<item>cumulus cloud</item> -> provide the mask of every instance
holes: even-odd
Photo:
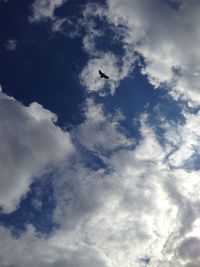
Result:
[[[146,114],[141,117],[141,140],[135,148],[123,148],[113,153],[111,157],[107,156],[106,162],[109,167],[109,172],[103,168],[96,171],[90,169],[79,162],[67,174],[63,173],[60,182],[56,186],[58,205],[55,212],[55,220],[62,224],[63,229],[69,234],[75,233],[77,239],[95,249],[99,252],[107,266],[129,266],[134,263],[134,266],[141,266],[144,262],[140,260],[148,258],[148,266],[175,266],[184,266],[184,262],[180,252],[177,258],[176,251],[181,251],[180,244],[194,229],[194,224],[199,216],[199,208],[198,193],[200,188],[198,184],[199,178],[198,172],[181,169],[175,170],[171,169],[167,157],[169,153],[173,153],[170,148],[162,147],[153,128],[148,125],[148,118]],[[98,111],[96,120],[101,121],[101,115]],[[132,242],[137,243],[137,247],[133,247]]]
[[[171,201],[164,189],[162,181],[168,173],[164,169],[161,163],[162,159],[159,154],[156,159],[156,151],[159,145],[155,138],[153,131],[151,135],[155,143],[154,146],[147,145],[148,137],[144,135],[144,139],[140,144],[136,150],[124,148],[114,153],[107,161],[112,171],[108,172],[103,169],[95,171],[78,162],[72,168],[68,167],[66,174],[65,170],[55,185],[55,190],[58,204],[55,211],[55,220],[61,224],[62,230],[66,235],[62,234],[62,238],[55,237],[59,243],[64,243],[67,250],[69,249],[67,244],[73,245],[78,253],[81,246],[95,250],[95,257],[100,258],[103,266],[119,266],[119,264],[141,266],[141,259],[145,257],[147,253],[154,263],[156,255],[161,253],[163,247],[170,232],[173,231],[172,226],[175,226],[175,222],[177,211],[176,205]],[[151,154],[149,150],[149,157],[142,158],[139,151],[143,146],[145,155],[145,147],[151,148]],[[166,216],[168,216],[168,221],[163,225]],[[137,247],[132,246],[133,242],[137,243]],[[141,131],[143,132],[147,131],[147,127]],[[85,253],[87,259],[88,257],[87,249]],[[67,242],[68,237],[73,241]],[[151,155],[155,155],[152,160]],[[148,134],[152,131],[150,128]]]
[[[69,136],[54,124],[57,116],[36,103],[32,103],[28,108],[1,93],[1,104],[0,112],[1,120],[0,135],[2,142],[0,157],[1,169],[5,171],[3,180],[9,183],[0,185],[2,192],[0,199],[7,209],[11,208],[14,200],[26,192],[31,179],[45,171],[47,166],[63,160],[72,149],[71,137],[79,149],[72,160],[63,163],[59,173],[55,173],[54,188],[56,203],[53,219],[61,226],[49,236],[39,236],[31,226],[16,240],[9,231],[1,226],[0,255],[0,262],[6,267],[42,266],[46,267],[61,266],[90,266],[107,267],[129,266],[192,267],[199,266],[200,220],[199,182],[200,178],[198,160],[199,126],[199,112],[194,113],[189,109],[183,110],[184,120],[176,124],[163,117],[158,126],[165,131],[161,142],[155,127],[150,125],[148,114],[144,114],[139,118],[140,128],[140,137],[135,144],[120,124],[124,117],[120,114],[108,114],[103,104],[97,104],[93,99],[88,99],[84,109],[85,121],[73,128]],[[168,85],[174,98],[183,97],[193,102],[198,101],[198,52],[196,46],[199,42],[197,25],[199,4],[194,1],[156,1],[126,0],[122,2],[115,0],[108,0],[108,11],[103,8],[98,9],[98,5],[88,5],[84,15],[87,19],[92,12],[101,18],[106,17],[116,28],[119,35],[123,37],[124,54],[120,57],[112,52],[104,53],[96,48],[95,40],[103,33],[95,29],[95,21],[91,22],[83,42],[84,48],[90,57],[88,62],[81,74],[81,80],[87,91],[105,94],[107,85],[113,93],[121,80],[129,74],[134,63],[136,53],[142,56],[144,60],[142,70],[154,87]],[[88,155],[85,150],[96,157],[91,164],[103,159],[104,163],[95,169],[87,164]],[[96,76],[100,67],[111,77],[107,84]],[[36,201],[33,205],[40,208],[41,204]]]
[[[9,97],[3,93],[0,94],[0,115],[1,119],[0,134],[1,149],[0,156],[0,166],[1,170],[0,187],[0,206],[7,212],[14,210],[20,199],[27,191],[32,180],[46,171],[48,166],[55,165],[69,154],[73,147],[68,133],[64,132],[53,123],[56,121],[56,115],[45,109],[37,103],[32,103],[27,108],[13,98]]]
[[[124,31],[124,42],[131,45],[144,59],[145,63],[141,73],[146,75],[151,83],[156,87],[161,86],[164,84],[170,87],[172,96],[175,98],[184,97],[182,98],[196,102],[200,101],[199,86],[199,49],[198,49],[200,37],[198,26],[199,22],[199,13],[200,5],[198,1],[179,1],[178,5],[174,6],[176,1],[160,1],[156,0],[146,1],[142,1],[136,0],[132,1],[128,0],[121,2],[117,0],[108,0],[109,12],[108,18],[113,22],[116,27],[123,25],[127,28],[126,34]]]
[[[117,125],[119,119],[109,116],[102,105],[95,104],[93,100],[88,100],[85,109],[86,120],[71,132],[73,139],[82,143],[82,145],[91,150],[98,156],[103,146],[108,151],[114,147],[121,146],[111,154],[105,154],[106,165],[95,170],[85,164],[83,158],[87,157],[86,153],[81,156],[81,151],[74,162],[66,162],[54,181],[54,192],[57,205],[54,212],[54,221],[60,225],[60,229],[56,230],[49,236],[38,235],[32,227],[28,227],[26,232],[21,235],[18,239],[14,239],[6,228],[1,228],[0,260],[6,267],[15,266],[43,266],[89,266],[95,264],[100,267],[116,267],[120,265],[127,267],[134,264],[135,267],[144,266],[144,259],[148,259],[148,266],[170,267],[175,266],[195,266],[198,259],[197,247],[199,240],[199,235],[194,236],[198,231],[199,224],[198,220],[200,211],[199,196],[199,172],[180,168],[172,169],[169,164],[168,155],[176,152],[160,144],[154,127],[149,125],[147,113],[140,117],[140,131],[141,137],[139,143],[133,147],[127,145],[130,141],[126,134],[119,129]],[[49,123],[49,113],[45,111],[41,116],[41,107],[39,107],[35,118],[40,118],[37,123],[43,122],[45,114]],[[88,139],[91,140],[91,144],[81,135],[84,131],[88,133]],[[12,247],[17,247],[11,255],[7,253]],[[97,136],[97,145],[96,147],[92,134]],[[108,135],[107,128],[111,129],[112,134]],[[31,248],[31,254],[25,251]],[[191,258],[195,255],[195,261]],[[105,140],[108,136],[109,142]]]
[[[49,18],[50,19],[54,19],[54,13],[55,9],[63,5],[66,1],[67,0],[35,0],[33,4],[32,5],[32,11],[33,13],[31,17],[30,16],[30,21],[33,22],[34,22]]]

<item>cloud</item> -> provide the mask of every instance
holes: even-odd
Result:
[[[54,192],[57,204],[54,213],[54,221],[61,226],[48,236],[38,235],[31,226],[27,226],[27,230],[17,239],[11,236],[8,230],[1,228],[0,253],[0,261],[4,266],[9,267],[13,265],[17,267],[34,266],[50,267],[57,266],[89,266],[95,264],[100,267],[113,267],[121,265],[126,267],[133,265],[137,267],[144,266],[144,259],[148,259],[148,266],[170,267],[175,266],[196,266],[192,255],[197,255],[195,243],[199,237],[193,235],[198,233],[199,225],[198,221],[199,215],[199,173],[195,171],[189,171],[180,167],[176,169],[170,168],[168,156],[176,152],[166,145],[160,144],[154,127],[150,126],[148,122],[149,118],[148,114],[143,114],[140,119],[140,132],[141,138],[136,146],[126,146],[130,141],[125,132],[121,131],[119,127],[120,119],[107,113],[104,106],[96,103],[92,100],[88,100],[85,107],[85,121],[74,128],[70,134],[75,143],[82,141],[82,145],[98,156],[101,155],[102,148],[107,151],[117,147],[121,149],[114,149],[111,154],[103,154],[106,165],[97,169],[91,168],[85,163],[87,155],[79,150],[73,161],[63,162],[60,172],[55,174],[54,185]],[[38,111],[34,113],[34,123],[44,123],[45,117],[48,122],[54,118],[51,114],[39,106],[32,109]],[[88,135],[89,142],[83,136],[84,130]],[[96,145],[92,135],[97,136]],[[31,254],[26,250],[31,248]],[[14,250],[11,256],[9,250]],[[111,129],[109,134],[107,128]],[[188,254],[183,253],[187,250]]]
[[[169,266],[174,266],[174,261],[170,264],[171,255],[174,255],[176,248],[178,248],[180,240],[192,230],[194,222],[198,216],[198,197],[199,185],[189,186],[193,178],[197,183],[199,178],[198,173],[190,173],[184,170],[171,170],[166,159],[169,150],[161,146],[154,131],[154,129],[148,126],[148,117],[145,115],[141,117],[141,132],[142,138],[139,143],[135,148],[130,148],[124,147],[108,156],[105,161],[109,170],[103,168],[96,170],[92,170],[84,165],[81,161],[77,162],[72,169],[68,168],[67,176],[64,171],[56,186],[57,204],[55,212],[55,220],[62,225],[63,231],[67,231],[68,235],[76,236],[78,240],[88,246],[97,250],[103,258],[107,266],[130,265],[141,266],[141,259],[145,258],[149,258],[149,266],[164,266],[163,257]],[[95,111],[90,113],[93,114],[98,125],[102,120],[102,113]],[[187,199],[191,198],[190,194],[194,194],[191,202]],[[137,248],[132,246],[133,242],[137,244]],[[94,120],[89,115],[88,120]],[[87,134],[92,133],[89,129]],[[96,153],[99,149],[96,146]],[[114,138],[112,143],[116,142]]]
[[[6,47],[6,49],[12,51],[16,50],[17,44],[17,40],[11,39],[10,38],[7,42]]]
[[[63,32],[62,28],[64,23],[66,22],[66,19],[64,18],[60,18],[62,19],[57,19],[53,22],[52,27],[52,31],[55,32]]]
[[[57,266],[62,267],[68,266],[72,267],[79,266],[90,266],[105,267],[101,259],[96,256],[94,250],[87,247],[81,246],[77,250],[75,244],[68,242],[72,241],[66,236],[63,240],[63,233],[61,232],[55,236],[47,239],[42,237],[38,238],[35,231],[33,227],[27,226],[27,232],[19,239],[14,239],[10,234],[5,228],[1,227],[0,231],[2,240],[4,240],[4,243],[0,243],[1,252],[0,253],[0,263],[5,267],[11,266],[15,266],[26,267],[27,265],[31,267],[39,266],[44,267],[53,267]],[[12,249],[12,253],[8,252]]]
[[[35,1],[33,5],[34,14],[32,19],[38,21],[42,18],[53,18],[52,30],[61,32],[69,37],[73,38],[82,34],[83,49],[89,55],[89,60],[81,74],[81,82],[89,92],[97,92],[101,94],[109,93],[113,94],[122,80],[130,75],[134,68],[135,63],[138,58],[142,59],[141,69],[141,73],[147,76],[148,80],[155,88],[162,87],[168,88],[170,93],[174,99],[183,99],[189,101],[190,105],[197,105],[200,99],[199,88],[199,61],[200,57],[198,47],[200,33],[197,26],[199,21],[198,13],[200,5],[197,1],[164,1],[152,0],[147,2],[143,0],[127,0],[122,3],[118,0],[111,0],[107,1],[107,5],[100,5],[96,3],[89,3],[85,5],[81,17],[79,16],[76,20],[68,18],[55,18],[54,11],[57,7],[62,5],[64,1],[61,0],[57,1]],[[106,84],[102,81],[98,81],[98,73],[95,72],[99,65],[103,66],[111,78]],[[121,48],[124,53],[114,53],[104,49],[99,46],[103,39],[107,41],[107,46],[112,47],[116,42]],[[108,29],[113,38],[109,38]],[[67,30],[63,29],[67,26]]]
[[[185,111],[183,114],[185,121],[185,123],[181,125],[172,126],[168,125],[167,127],[168,129],[166,138],[169,140],[175,149],[177,147],[172,155],[169,156],[169,158],[171,165],[175,167],[179,167],[191,169],[199,169],[199,166],[200,167],[198,163],[199,154],[198,150],[199,144],[200,135],[199,137],[199,127],[200,113],[198,112],[195,114]]]
[[[87,64],[84,68],[80,76],[82,85],[86,88],[87,92],[97,92],[102,96],[110,93],[114,94],[115,91],[119,84],[120,80],[123,80],[129,74],[130,68],[133,63],[125,60],[126,57],[122,60],[116,56],[116,55],[111,52],[107,52],[109,53],[99,53],[99,55],[89,60]],[[109,80],[101,79],[98,72],[99,69],[106,73],[109,77]],[[107,91],[106,89],[107,86]]]
[[[70,136],[67,132],[63,132],[59,127],[54,124],[56,121],[56,115],[45,109],[36,102],[31,104],[27,108],[13,98],[9,97],[5,94],[1,92],[0,99],[0,116],[1,120],[0,131],[0,140],[1,144],[0,159],[1,176],[0,179],[0,205],[6,212],[10,212],[14,210],[19,202],[20,198],[26,193],[33,179],[45,173],[51,165],[55,166],[66,157],[72,150],[73,146],[70,140]]]
[[[63,5],[66,1],[67,0],[35,0],[33,4],[32,5],[32,10],[33,14],[30,18],[31,23],[32,22],[35,22],[40,21],[44,19],[53,19],[55,18],[54,13],[55,9]]]
[[[125,148],[130,146],[134,144],[134,140],[129,139],[124,135],[123,130],[120,126],[120,120],[123,120],[123,117],[119,113],[114,116],[107,115],[102,104],[98,104],[94,103],[93,99],[88,99],[85,108],[85,112],[86,120],[74,130],[74,135],[77,141],[82,145],[88,149],[94,151],[111,151],[115,149],[119,149],[121,147]],[[121,128],[121,133],[120,131]]]
[[[73,19],[68,18],[67,21],[68,26],[72,26],[70,31],[66,34],[73,38],[81,35],[82,39],[83,49],[88,55],[89,59],[86,65],[83,69],[80,75],[80,82],[85,88],[88,93],[95,92],[99,93],[101,96],[109,94],[113,95],[116,89],[119,85],[121,80],[128,76],[132,70],[133,65],[134,65],[137,58],[133,50],[129,49],[129,47],[125,45],[122,46],[122,55],[119,55],[110,51],[106,51],[99,47],[99,43],[103,40],[109,38],[108,34],[106,31],[108,28],[112,32],[108,33],[113,35],[111,45],[115,45],[118,41],[119,33],[112,29],[112,25],[108,22],[107,11],[105,5],[100,5],[96,3],[89,3],[85,5],[82,13],[82,17],[77,19],[75,22]],[[100,69],[110,77],[110,79],[106,81],[102,79],[100,79],[98,71]]]
[[[190,259],[195,259],[200,258],[199,252],[200,250],[200,239],[195,237],[193,237],[183,240],[179,246],[178,251],[181,258],[185,259],[189,258]]]
[[[175,9],[172,1],[160,1],[156,0],[146,1],[142,1],[136,0],[132,1],[128,0],[121,2],[118,0],[108,0],[108,16],[117,29],[122,24],[127,30],[123,32],[124,43],[129,44],[138,53],[143,57],[145,63],[142,69],[142,73],[147,76],[151,84],[156,87],[166,85],[170,88],[172,96],[176,99],[181,97],[194,103],[198,103],[200,99],[199,86],[200,75],[199,74],[199,61],[200,57],[199,50],[200,34],[198,26],[199,22],[199,13],[200,5],[198,1],[180,1]]]
[[[12,199],[18,198],[27,191],[31,179],[43,173],[50,164],[59,165],[60,169],[54,176],[54,194],[56,201],[53,220],[61,226],[48,236],[39,235],[31,225],[27,226],[27,230],[16,240],[7,229],[0,227],[0,262],[7,267],[39,266],[43,267],[66,266],[94,266],[102,267],[133,266],[138,267],[144,265],[166,267],[199,267],[199,222],[200,206],[199,195],[200,187],[199,182],[200,178],[198,162],[199,124],[199,112],[183,108],[182,114],[184,119],[175,123],[167,120],[165,116],[160,116],[159,129],[163,130],[162,139],[157,135],[158,125],[152,125],[150,121],[152,114],[144,113],[139,119],[139,137],[136,143],[127,135],[121,124],[125,117],[119,113],[109,114],[104,105],[88,98],[84,108],[85,121],[71,130],[70,134],[64,132],[55,124],[56,116],[36,102],[27,107],[1,93],[1,104],[0,113],[1,119],[0,136],[2,141],[0,159],[2,171],[6,170],[4,180],[9,182],[4,186],[6,195],[0,194],[1,200],[7,209],[14,207],[10,203]],[[88,5],[85,12],[85,20],[92,16],[92,12],[102,18],[107,19],[112,23],[117,35],[123,37],[122,43],[123,51],[122,55],[97,49],[96,40],[105,33],[96,29],[95,19],[91,18],[87,32],[83,39],[84,50],[89,54],[89,61],[79,76],[88,93],[95,92],[105,95],[107,88],[113,94],[122,79],[128,76],[137,57],[135,52],[145,59],[142,71],[156,88],[166,83],[169,87],[174,98],[182,97],[194,102],[198,100],[198,68],[198,52],[196,46],[198,42],[197,16],[199,3],[191,1],[189,5],[185,0],[177,6],[175,1],[128,1],[108,0],[108,11],[97,6]],[[106,84],[96,76],[100,66],[112,78]],[[70,161],[63,161],[72,149],[71,138],[77,149]],[[97,168],[93,168],[98,159],[101,163]],[[41,204],[35,201],[34,206],[40,208]],[[193,79],[193,73],[196,73],[197,80]],[[17,192],[13,193],[13,187]]]

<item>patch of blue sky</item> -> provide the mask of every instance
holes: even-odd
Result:
[[[54,196],[54,191],[52,182],[51,178],[47,177],[42,177],[39,181],[39,179],[30,186],[30,190],[20,202],[18,208],[13,212],[9,214],[0,213],[0,224],[5,226],[5,227],[9,228],[12,234],[17,237],[26,230],[27,224],[32,224],[35,228],[38,233],[44,234],[48,234],[54,230],[59,227],[53,220],[53,213],[56,203]]]
[[[74,124],[79,123],[82,119],[79,109],[80,105],[84,100],[84,93],[79,83],[79,74],[88,59],[82,51],[79,40],[75,39],[67,39],[65,36],[57,34],[56,38],[48,38],[48,31],[38,27],[33,32],[32,30],[35,26],[30,25],[30,33],[25,34],[23,41],[19,42],[15,52],[6,51],[1,47],[0,52],[1,61],[0,68],[0,80],[4,91],[9,95],[11,95],[26,105],[34,101],[38,102],[48,109],[57,114],[59,119],[59,124],[63,125],[66,121]]]
[[[138,66],[137,65],[133,71],[131,76],[124,79],[120,84],[113,96],[108,96],[104,97],[96,96],[99,102],[104,104],[108,112],[112,114],[117,111],[116,110],[120,111],[124,115],[125,119],[120,121],[120,124],[125,127],[127,131],[131,136],[135,137],[139,137],[139,133],[138,129],[139,123],[139,119],[142,114],[145,113],[151,114],[153,110],[162,97],[164,93],[162,91],[156,90],[153,87],[147,80],[146,76],[142,75]]]
[[[103,153],[102,149],[98,149],[99,153],[98,154],[96,150],[95,152],[88,149],[87,149],[79,144],[78,146],[80,153],[81,151],[82,156],[81,163],[88,168],[92,170],[96,171],[100,169],[105,169],[103,170],[108,171],[109,166],[107,165],[105,161],[101,156]]]
[[[100,169],[102,169],[106,171],[107,173],[108,171],[108,164],[107,166],[105,161],[104,161],[99,157],[93,153],[90,153],[87,157],[87,159],[84,165],[88,168],[92,169],[92,170],[96,171]]]
[[[193,151],[194,151],[193,155],[188,159],[184,161],[183,162],[181,167],[187,170],[192,171],[199,171],[200,169],[200,154],[197,148],[193,147]]]
[[[31,15],[31,11],[30,6],[32,4],[32,0],[21,0],[20,2],[18,1],[8,1],[5,3],[4,1],[0,1],[0,25],[4,25],[1,28],[1,36],[0,34],[1,45],[3,44],[1,40],[14,39],[21,39],[23,35],[22,30],[24,33],[24,29],[27,28],[28,20],[28,16]]]

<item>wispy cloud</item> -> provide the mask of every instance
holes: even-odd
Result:
[[[32,6],[32,11],[33,13],[31,17],[30,16],[30,21],[33,22],[40,21],[44,19],[53,19],[55,18],[54,13],[55,9],[63,5],[67,0],[35,0]]]
[[[7,42],[6,46],[5,46],[7,50],[13,51],[16,50],[17,44],[17,40],[11,39],[10,38]]]

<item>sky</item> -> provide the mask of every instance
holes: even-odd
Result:
[[[200,124],[200,2],[195,0],[54,0],[0,0],[0,177],[0,267],[152,267],[200,267],[200,262]],[[97,70],[101,70],[110,77],[102,80]]]

